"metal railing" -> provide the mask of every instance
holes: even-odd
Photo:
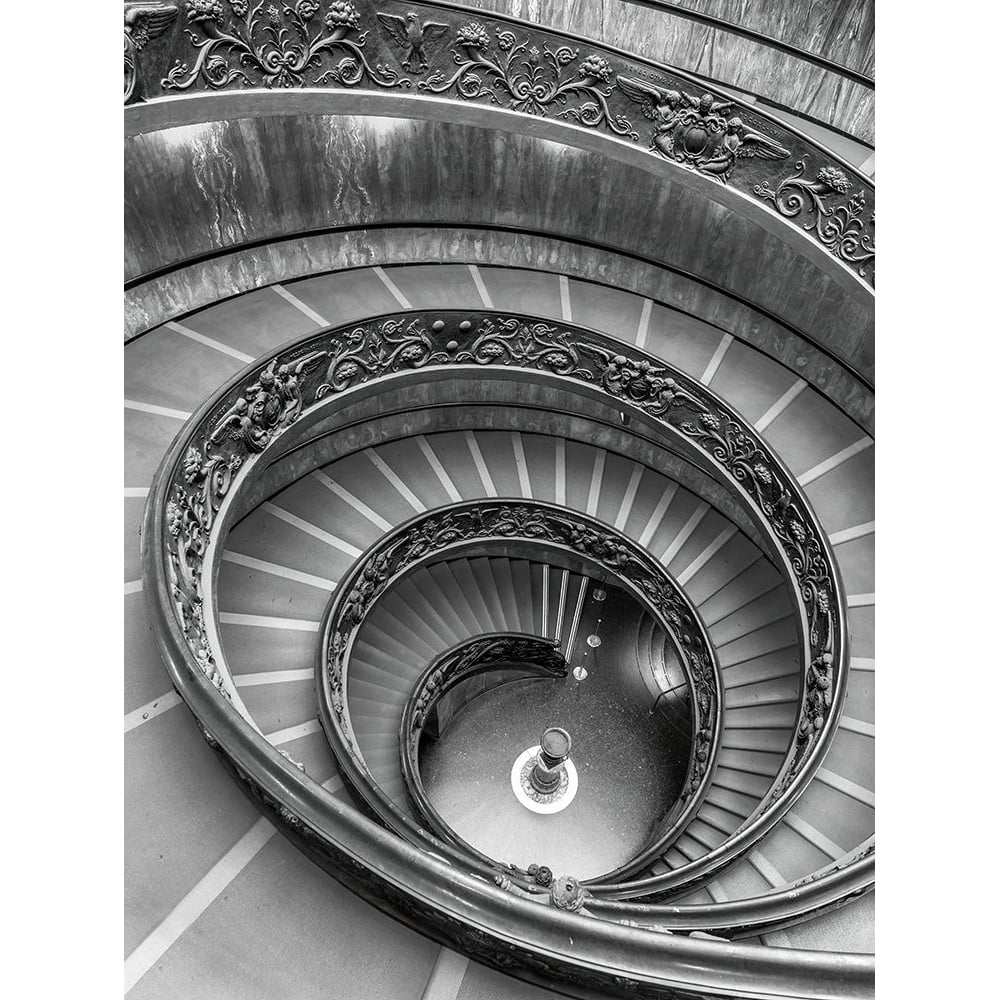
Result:
[[[667,434],[725,481],[759,523],[798,597],[805,669],[797,740],[760,812],[749,818],[733,851],[725,845],[693,866],[699,879],[716,870],[764,834],[805,788],[833,737],[846,687],[846,604],[828,543],[794,478],[752,428],[702,385],[640,351],[580,327],[483,311],[410,312],[329,330],[273,352],[238,374],[201,406],[171,445],[151,488],[143,531],[143,580],[153,631],[175,686],[228,767],[325,868],[392,913],[494,966],[557,978],[587,988],[626,993],[639,986],[653,996],[734,996],[756,991],[778,996],[868,996],[874,986],[870,957],[756,948],[691,940],[661,931],[680,908],[594,903],[609,919],[596,919],[554,909],[508,894],[430,849],[423,850],[378,826],[325,791],[268,743],[238,710],[238,697],[219,645],[210,579],[234,500],[284,433],[303,418],[315,420],[371,381],[422,378],[422,370],[452,367],[456,377],[499,366],[506,374],[566,381],[613,401],[613,405]],[[786,892],[768,894],[766,919],[773,922],[775,906],[791,913],[802,893],[814,901],[845,877],[853,879],[872,856]],[[740,926],[752,926],[753,901],[746,902]],[[643,920],[663,920],[660,931],[649,930]],[[655,878],[635,888],[664,888]]]

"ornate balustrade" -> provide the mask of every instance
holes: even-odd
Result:
[[[350,0],[189,0],[125,5],[125,102],[131,104],[220,91],[358,88],[497,107],[518,114],[559,120],[637,146],[662,162],[714,180],[790,222],[866,285],[874,283],[874,187],[869,178],[820,144],[754,106],[710,91],[698,77],[577,37],[513,19],[444,3]]]
[[[527,556],[546,548],[569,553],[609,575],[615,583],[634,595],[672,639],[692,693],[692,750],[683,788],[666,824],[631,862],[593,884],[598,884],[639,871],[662,854],[696,811],[708,790],[718,750],[722,693],[720,668],[706,630],[695,608],[660,563],[627,537],[592,518],[541,501],[500,500],[461,502],[416,517],[384,536],[359,559],[339,585],[324,616],[322,628],[322,656],[317,673],[321,720],[345,778],[362,798],[368,794],[374,783],[352,731],[350,716],[350,665],[352,650],[368,616],[382,596],[417,567],[466,553],[470,545],[487,552],[491,545],[521,546]],[[400,738],[405,760],[412,737],[404,730]]]
[[[828,748],[844,696],[847,654],[844,597],[828,543],[796,481],[751,427],[700,383],[644,354],[579,327],[492,312],[410,312],[322,332],[253,363],[203,404],[171,445],[150,492],[143,535],[144,585],[152,626],[175,686],[229,767],[322,865],[396,915],[488,962],[619,993],[639,987],[651,996],[731,996],[748,989],[801,997],[867,995],[872,984],[870,960],[772,949],[765,958],[739,946],[693,941],[644,929],[643,922],[686,929],[719,927],[709,908],[616,903],[592,897],[587,911],[609,919],[588,919],[511,897],[453,862],[442,844],[422,850],[340,803],[269,745],[239,711],[240,703],[218,642],[212,585],[230,508],[272,446],[294,424],[319,418],[355,390],[371,390],[379,380],[421,379],[444,367],[456,378],[491,372],[552,380],[609,398],[638,425],[660,433],[715,473],[754,517],[798,598],[804,671],[797,737],[765,801],[733,838],[683,870],[610,888],[609,897],[684,887],[718,870],[765,833],[803,790]],[[815,901],[846,881],[854,888],[873,854],[816,878],[808,885],[770,894],[760,919],[766,924],[782,906],[786,915],[803,895]],[[740,928],[754,927],[755,900],[738,915]],[[362,607],[346,590],[345,606]],[[567,933],[577,944],[567,950]]]

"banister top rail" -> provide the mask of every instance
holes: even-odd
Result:
[[[742,37],[814,65],[836,75],[842,76],[869,89],[875,89],[875,79],[816,53],[798,47],[779,39],[697,9],[683,7],[665,0],[623,0],[625,2],[658,10],[668,15],[690,20],[724,32]]]

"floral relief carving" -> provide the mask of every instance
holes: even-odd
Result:
[[[807,655],[797,734],[765,809],[799,778],[817,745],[828,735],[843,690],[846,634],[841,610],[843,602],[828,549],[802,492],[753,429],[693,379],[639,352],[579,328],[492,313],[409,312],[310,338],[255,366],[186,432],[163,492],[164,574],[174,616],[186,643],[188,662],[228,699],[231,693],[208,638],[202,589],[206,556],[220,510],[237,476],[308,410],[369,379],[428,366],[506,366],[549,373],[574,380],[638,408],[688,440],[748,499],[785,555],[803,614]],[[530,502],[507,504],[485,502],[430,514],[361,559],[340,604],[338,627],[328,630],[327,680],[330,703],[350,748],[352,743],[342,676],[351,635],[393,575],[407,564],[468,537],[505,537],[546,541],[578,551],[637,588],[656,609],[680,647],[695,697],[696,723],[691,769],[685,794],[696,795],[699,777],[711,766],[713,742],[708,722],[718,718],[720,700],[713,693],[714,655],[689,609],[653,559],[612,530],[565,511]]]
[[[185,9],[189,26],[184,31],[197,52],[193,65],[178,58],[161,83],[165,90],[187,90],[198,83],[217,90],[235,83],[247,87],[287,88],[327,84],[355,85],[363,81],[386,87],[410,87],[410,81],[383,64],[372,65],[364,52],[368,32],[360,32],[360,12],[350,0],[229,0],[186,0]],[[338,63],[319,73],[327,62],[324,57],[335,54],[342,56]]]
[[[330,392],[339,392],[352,386],[391,372],[422,367],[432,361],[438,363],[447,362],[447,355],[435,350],[420,320],[391,319],[374,326],[359,326],[334,341],[325,377],[317,392],[318,399]]]
[[[275,435],[299,418],[304,404],[300,380],[326,356],[326,351],[291,352],[285,361],[274,360],[262,370],[251,384],[238,390],[237,397],[214,422],[202,445],[190,444],[185,452],[165,509],[165,522],[169,543],[169,584],[182,628],[196,663],[208,679],[227,699],[232,696],[216,662],[208,638],[203,601],[202,580],[204,560],[217,513],[237,473],[247,458],[263,450]]]
[[[509,30],[495,28],[495,46],[485,26],[475,21],[461,25],[456,34],[457,49],[453,50],[453,59],[458,69],[450,75],[438,68],[418,84],[419,89],[435,94],[442,94],[453,90],[465,99],[486,98],[491,103],[532,115],[550,115],[574,120],[588,127],[604,124],[614,133],[638,141],[638,135],[625,115],[613,113],[607,103],[615,87],[610,81],[612,68],[608,60],[597,54],[589,54],[576,66],[580,49],[565,45],[551,47],[545,39],[520,36]],[[584,101],[565,108],[571,98]]]
[[[757,109],[696,90],[697,82],[665,66],[656,70],[612,51],[583,51],[562,35],[483,16],[472,22],[461,12],[443,6],[432,21],[396,0],[187,0],[174,4],[155,2],[125,5],[125,103],[178,92],[233,88],[372,87],[407,90],[486,103],[515,112],[564,120],[643,145],[655,156],[767,200],[781,216],[800,219],[801,229],[871,283],[875,250],[873,196],[860,173],[848,180],[851,167],[825,166],[811,180],[803,176],[807,159],[821,151]],[[137,54],[152,40],[169,32],[158,72],[139,73]],[[636,105],[650,124],[643,136],[628,115]],[[793,156],[798,170],[789,177],[777,164]],[[170,30],[177,17],[183,18],[183,30]]]
[[[820,169],[812,180],[804,178],[808,154],[796,163],[796,172],[783,180],[772,190],[766,183],[754,186],[754,193],[773,204],[781,215],[790,218],[803,218],[802,229],[811,233],[839,259],[856,267],[859,275],[865,277],[872,271],[875,254],[874,237],[869,226],[874,227],[874,213],[868,211],[864,190],[856,191],[845,204],[841,199],[852,192],[851,182],[840,168],[829,165]]]
[[[182,482],[174,485],[165,510],[167,531],[170,539],[169,583],[182,628],[197,666],[219,692],[228,699],[231,695],[217,666],[208,639],[203,605],[202,582],[203,563],[216,513],[242,461],[239,455],[225,456],[190,446],[185,454],[182,467]]]

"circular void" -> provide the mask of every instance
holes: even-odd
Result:
[[[538,814],[555,814],[567,808],[575,798],[578,788],[578,773],[572,761],[568,760],[564,762],[558,786],[552,793],[545,793],[537,791],[531,782],[531,773],[539,762],[541,746],[536,745],[525,750],[517,757],[511,770],[511,785],[515,796],[521,805]]]

